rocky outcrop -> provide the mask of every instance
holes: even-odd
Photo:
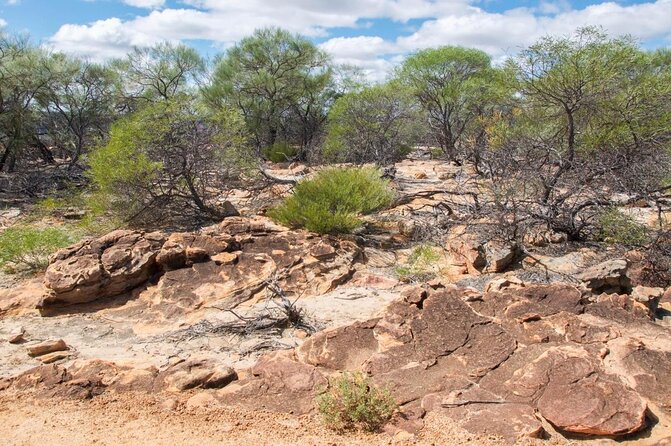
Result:
[[[165,235],[158,233],[145,233],[123,230],[118,230],[96,239],[83,241],[71,247],[58,251],[52,258],[45,275],[45,285],[48,291],[38,305],[39,309],[55,304],[75,304],[89,302],[102,298],[115,296],[145,283],[158,269],[156,258],[159,250],[165,240]]]
[[[360,250],[353,242],[333,240],[322,241],[306,232],[290,231],[262,218],[250,219],[239,217],[231,217],[218,224],[194,233],[175,233],[171,234],[116,231],[97,239],[85,241],[54,254],[45,276],[46,294],[37,307],[44,309],[51,306],[78,304],[119,295],[145,284],[153,277],[159,277],[158,285],[145,291],[152,306],[167,315],[196,309],[208,301],[218,300],[222,307],[231,308],[259,292],[270,277],[279,280],[286,291],[324,293],[350,278],[354,271],[351,265],[359,258]]]
[[[671,365],[671,331],[654,322],[647,306],[630,295],[606,294],[587,300],[581,290],[570,284],[531,284],[512,279],[483,292],[436,283],[426,286],[407,286],[400,299],[391,303],[379,317],[316,333],[296,349],[268,353],[249,369],[238,372],[210,360],[192,359],[173,362],[161,369],[122,366],[102,361],[76,361],[68,366],[42,366],[0,383],[0,389],[48,388],[49,394],[86,399],[106,391],[180,392],[194,388],[213,389],[209,395],[189,403],[237,405],[252,409],[306,413],[314,409],[314,396],[329,383],[326,377],[345,371],[363,370],[376,384],[389,388],[402,409],[399,416],[410,429],[416,429],[424,413],[437,411],[475,434],[501,435],[512,443],[519,436],[543,437],[546,426],[568,435],[620,437],[648,429],[650,418],[670,415],[671,387],[668,372]],[[333,251],[321,241],[301,238],[290,242],[284,253],[264,258],[266,263],[296,262],[294,254],[284,258],[295,248],[302,261],[294,265],[333,261],[343,254],[343,247],[329,241]],[[255,257],[252,246],[258,242],[260,251],[287,239],[291,233],[280,232],[242,245],[239,263]],[[225,266],[209,261],[192,265],[191,271]],[[166,272],[163,281],[187,268]],[[168,294],[152,296],[152,300],[168,299]],[[301,282],[284,281],[287,287]]]
[[[474,433],[502,435],[512,441],[520,435],[543,436],[543,418],[562,433],[616,437],[640,431],[647,426],[648,405],[665,407],[670,387],[664,367],[671,367],[671,333],[653,323],[648,314],[620,304],[615,300],[592,302],[583,299],[581,290],[567,284],[542,285],[514,284],[518,287],[491,287],[496,289],[473,299],[472,292],[450,287],[435,289],[409,288],[403,299],[390,305],[381,317],[322,332],[310,338],[292,355],[283,355],[278,363],[273,355],[262,360],[263,368],[300,369],[306,376],[302,383],[314,382],[316,374],[328,375],[343,370],[363,370],[378,384],[388,387],[405,412],[420,407],[427,411],[439,411]],[[255,375],[240,382],[246,391],[240,395],[234,386],[227,388],[227,403],[242,395],[249,405],[249,389],[265,387],[264,381]],[[291,406],[308,408],[313,393],[302,386],[300,392],[285,397],[298,402]],[[616,348],[617,358],[611,357],[610,348]]]

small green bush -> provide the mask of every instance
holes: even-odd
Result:
[[[391,417],[396,410],[398,406],[388,390],[379,388],[373,385],[363,373],[344,374],[330,383],[330,388],[321,393],[317,398],[317,406],[326,426],[337,431],[353,429],[362,429],[370,431],[379,430]]]
[[[637,222],[631,217],[623,213],[615,207],[610,207],[599,214],[598,218],[599,238],[607,243],[634,246],[644,245],[648,240],[648,230],[644,225]]]
[[[286,142],[277,142],[272,145],[265,148],[263,152],[264,157],[268,160],[275,163],[280,163],[289,161],[296,157],[297,153],[296,149]]]
[[[374,168],[331,168],[320,171],[313,178],[302,181],[295,186],[294,193],[269,212],[270,217],[283,224],[293,227],[302,227],[317,233],[349,233],[362,224],[359,215],[371,212],[389,205],[393,197],[393,193],[389,186],[388,181],[380,178],[380,172]]]
[[[428,245],[420,245],[414,248],[405,265],[397,268],[396,272],[401,280],[406,281],[417,281],[419,282],[429,280],[435,276],[436,272],[434,269],[435,264],[440,260],[440,254],[435,247]]]
[[[26,268],[33,271],[45,269],[48,264],[48,256],[57,250],[73,243],[76,239],[71,234],[62,229],[52,227],[44,229],[26,226],[9,227],[0,234],[0,267],[10,272],[17,268]]]

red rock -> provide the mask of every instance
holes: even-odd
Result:
[[[61,339],[57,340],[53,340],[45,341],[39,344],[27,347],[28,354],[32,357],[39,356],[54,352],[64,351],[68,349],[67,344]]]

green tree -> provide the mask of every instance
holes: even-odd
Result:
[[[398,79],[410,87],[427,113],[432,136],[450,159],[457,161],[464,152],[464,137],[477,122],[477,117],[484,113],[486,107],[485,102],[491,94],[489,90],[493,72],[490,57],[480,50],[451,46],[432,48],[420,51],[407,58],[397,72]]]
[[[209,105],[215,109],[224,106],[233,106],[239,109],[244,117],[258,150],[274,144],[279,140],[287,140],[295,130],[291,128],[291,124],[300,126],[296,140],[290,142],[305,146],[311,142],[324,120],[325,106],[328,99],[324,94],[331,81],[332,76],[328,56],[307,39],[277,28],[258,29],[252,36],[243,39],[226,53],[216,65],[211,85],[204,90],[204,95]]]
[[[510,185],[515,206],[532,219],[542,221],[555,230],[564,232],[574,239],[583,237],[586,229],[593,227],[599,208],[610,206],[612,192],[621,192],[633,196],[659,196],[664,178],[671,167],[669,156],[669,71],[656,55],[641,51],[635,41],[627,37],[611,39],[597,28],[583,28],[570,37],[545,37],[508,62],[506,69],[518,95],[510,107],[510,113],[490,129],[490,141],[495,150],[489,156],[491,171],[498,183]]]
[[[339,162],[351,162],[359,164],[374,162],[380,165],[385,165],[397,160],[407,153],[416,142],[421,134],[421,117],[418,107],[409,91],[396,83],[367,87],[360,91],[347,94],[338,99],[330,110],[326,138],[322,154],[327,160]]]
[[[48,128],[48,134],[55,145],[70,155],[70,169],[77,164],[83,152],[105,138],[111,123],[115,117],[113,89],[113,75],[110,69],[103,66],[70,58],[59,53],[53,57],[53,66],[54,80],[37,97],[43,119]],[[44,144],[39,138],[35,141],[39,144]]]
[[[182,44],[172,44],[168,42],[162,42],[152,47],[144,48],[134,48],[125,59],[114,62],[115,66],[120,73],[120,88],[128,103],[128,107],[133,110],[147,102],[154,102],[158,100],[169,100],[177,95],[187,93],[194,89],[197,84],[202,82],[206,69],[205,62],[195,49]]]
[[[242,120],[235,111],[223,110],[213,115],[199,115],[192,102],[184,99],[171,99],[148,106],[116,122],[112,127],[109,142],[92,153],[90,157],[90,176],[96,191],[92,200],[93,208],[100,203],[102,208],[129,222],[164,222],[180,218],[191,219],[195,218],[216,219],[229,215],[230,209],[217,202],[220,190],[239,173],[245,154],[245,139]]]
[[[52,57],[44,50],[31,45],[27,37],[16,37],[4,35],[0,35],[0,171],[13,171],[18,157],[24,152],[36,146],[36,131],[39,121],[39,116],[35,107],[35,101],[38,96],[47,90],[56,77],[52,65]],[[47,149],[38,144],[42,155],[46,161],[52,162],[53,158]]]

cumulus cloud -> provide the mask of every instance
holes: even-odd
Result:
[[[101,59],[123,55],[131,46],[147,46],[162,40],[202,39],[210,41],[217,47],[224,48],[260,27],[277,26],[312,37],[327,37],[332,28],[364,29],[363,25],[374,19],[388,19],[402,25],[412,19],[424,19],[420,26],[393,40],[386,40],[377,36],[333,37],[320,45],[331,54],[337,62],[359,65],[374,79],[380,79],[404,54],[427,47],[450,44],[480,48],[497,59],[514,52],[547,34],[566,34],[583,25],[600,25],[613,34],[630,34],[641,39],[668,38],[671,34],[671,0],[660,0],[628,5],[605,2],[573,10],[568,0],[540,0],[536,8],[513,8],[503,12],[490,12],[476,5],[476,0],[435,1],[430,0],[288,0],[280,2],[276,0],[182,0],[183,7],[155,9],[129,20],[114,18],[81,25],[64,24],[48,42],[57,49]],[[165,6],[163,0],[123,0],[149,8]]]
[[[567,10],[549,16],[537,15],[530,9],[520,8],[500,13],[492,13],[475,7],[466,15],[449,15],[424,22],[418,31],[409,36],[401,37],[396,42],[400,49],[408,51],[439,45],[451,44],[475,47],[483,50],[495,57],[517,50],[535,41],[540,37],[548,34],[565,35],[582,26],[599,25],[613,35],[629,34],[640,39],[671,36],[671,0],[659,0],[655,2],[625,6],[611,2],[592,5],[580,10]]]
[[[153,9],[162,8],[165,4],[165,0],[123,0],[123,3],[127,4],[127,5],[139,8]]]

